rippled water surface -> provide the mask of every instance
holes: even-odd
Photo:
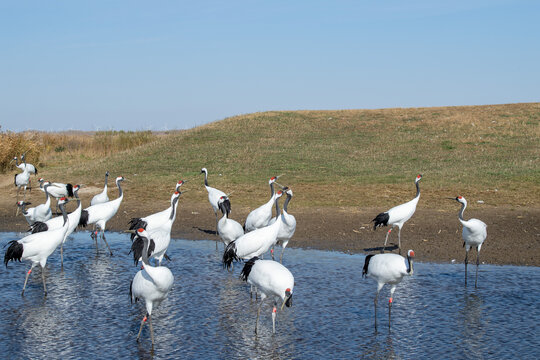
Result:
[[[463,284],[463,265],[416,263],[414,276],[405,279],[396,290],[392,312],[392,330],[387,327],[387,308],[388,288],[381,292],[378,316],[380,329],[374,330],[373,301],[376,285],[373,280],[360,278],[365,256],[311,250],[287,249],[283,262],[295,276],[294,305],[278,312],[277,333],[272,335],[271,304],[266,304],[261,313],[260,334],[255,337],[254,328],[257,303],[250,301],[248,286],[238,278],[241,266],[237,265],[232,273],[223,270],[220,261],[222,245],[218,254],[213,241],[174,240],[168,252],[173,262],[164,262],[174,273],[175,283],[170,295],[153,314],[156,344],[152,353],[148,327],[143,331],[142,340],[139,344],[135,339],[144,310],[142,303],[130,304],[129,285],[137,269],[127,254],[130,243],[128,235],[109,233],[108,240],[115,255],[111,257],[104,251],[102,242],[98,255],[88,232],[73,234],[65,247],[64,270],[60,269],[59,250],[50,257],[46,270],[48,296],[44,298],[39,267],[33,272],[23,298],[20,294],[29,263],[11,263],[1,269],[0,347],[2,359],[70,358],[256,358],[265,359],[366,358],[370,359],[401,358],[458,359],[481,358],[501,358],[538,359],[540,352],[540,343],[537,326],[540,319],[537,292],[540,287],[540,268],[480,265],[479,289],[475,290],[472,270],[468,289]],[[21,236],[13,233],[0,233],[0,244]]]

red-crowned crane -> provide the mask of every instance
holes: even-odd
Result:
[[[91,201],[90,205],[96,205],[102,203],[108,202],[109,198],[107,193],[108,189],[108,183],[109,171],[106,171],[105,176],[105,180],[104,187],[101,193],[94,195]]]
[[[168,219],[158,226],[151,226],[147,224],[146,232],[149,236],[150,243],[147,256],[156,259],[158,264],[161,265],[162,259],[166,256],[166,252],[170,243],[172,226],[176,217],[176,211],[180,195],[188,190],[181,192],[175,191],[171,199],[171,204]],[[133,252],[135,265],[141,259],[144,246],[142,237],[136,237],[133,241],[131,248],[131,252]]]
[[[385,254],[367,255],[365,259],[362,275],[373,279],[377,282],[377,289],[374,301],[375,311],[375,328],[377,328],[377,305],[379,293],[385,284],[389,284],[391,286],[390,290],[389,307],[388,313],[389,315],[389,321],[388,325],[390,329],[391,313],[391,309],[393,301],[393,295],[397,286],[402,280],[404,276],[412,276],[414,271],[413,268],[413,260],[415,255],[413,250],[409,250],[406,259],[400,255],[391,253]]]
[[[467,206],[467,200],[462,196],[458,196],[455,198],[450,198],[461,203],[461,209],[458,216],[463,228],[462,232],[463,244],[466,250],[466,256],[464,261],[465,265],[465,285],[467,285],[467,274],[468,254],[471,247],[476,247],[477,251],[476,271],[475,282],[475,289],[477,286],[477,282],[479,262],[479,254],[481,247],[487,236],[487,225],[480,220],[473,218],[466,221],[463,217],[464,210]]]
[[[24,201],[26,197],[26,190],[29,185],[30,181],[30,174],[28,170],[29,169],[24,168],[24,170],[20,173],[14,175],[14,184],[17,188],[17,202],[19,201],[19,197],[20,189],[24,187],[23,200]]]
[[[140,218],[132,218],[129,222],[129,230],[136,230],[140,228],[150,231],[153,229],[158,228],[163,224],[168,221],[174,206],[173,205],[173,200],[178,197],[176,193],[179,192],[180,187],[186,182],[182,180],[176,184],[175,191],[172,195],[170,201],[170,206],[162,211]],[[135,237],[135,233],[131,235],[132,241]],[[176,201],[175,206],[179,205]],[[176,206],[173,210],[176,211]]]
[[[55,183],[50,183],[49,181],[48,193],[58,201],[62,197],[74,197],[73,190],[73,184]],[[45,179],[41,178],[37,180],[41,183],[40,187],[43,192],[44,190],[44,180]],[[57,203],[55,211],[57,212],[58,205]]]
[[[151,266],[148,259],[149,239],[149,234],[142,228],[137,231],[138,238],[139,236],[143,242],[144,246],[142,254],[143,269],[137,272],[132,281],[130,287],[130,297],[132,303],[140,299],[145,300],[146,313],[141,322],[139,331],[137,337],[137,342],[139,340],[144,323],[148,320],[150,329],[152,348],[154,344],[154,336],[152,322],[152,312],[153,308],[158,306],[167,296],[173,286],[174,278],[172,273],[167,267],[161,266]]]
[[[258,289],[261,294],[261,301],[258,308],[257,313],[255,329],[255,333],[258,333],[260,310],[267,296],[273,300],[272,318],[273,328],[273,333],[275,333],[275,321],[277,313],[277,299],[282,300],[281,311],[285,306],[290,307],[292,304],[292,300],[294,285],[294,278],[291,272],[281,264],[271,260],[262,260],[257,257],[252,257],[244,266],[241,273],[242,279]]]
[[[208,193],[208,200],[214,211],[216,220],[216,235],[218,234],[217,230],[218,216],[217,214],[219,209],[218,203],[219,199],[223,196],[227,197],[227,195],[222,191],[215,188],[209,186],[208,183],[208,171],[206,168],[202,168],[200,173],[204,173],[204,181],[205,187]]]
[[[244,226],[244,231],[249,232],[262,227],[268,226],[270,221],[272,218],[272,208],[274,204],[274,185],[279,176],[275,176],[269,179],[269,183],[271,194],[270,199],[264,204],[249,213],[245,221]]]
[[[289,203],[293,196],[293,191],[289,188],[284,188],[283,192],[284,191],[287,196],[283,205],[283,209],[280,215],[279,208],[276,208],[276,213],[278,214],[275,219],[279,216],[281,217],[282,224],[278,233],[277,239],[276,243],[281,244],[282,248],[280,259],[280,264],[282,261],[284,250],[288,244],[289,240],[291,239],[295,232],[296,228],[296,221],[295,217],[287,212],[288,203]],[[271,248],[272,259],[274,259],[274,247]]]
[[[48,258],[62,242],[67,231],[69,223],[67,215],[65,211],[64,205],[68,200],[62,197],[59,202],[59,206],[61,210],[64,222],[62,227],[54,230],[39,233],[31,234],[19,240],[14,240],[9,242],[9,246],[5,254],[4,261],[6,268],[9,261],[20,260],[28,260],[32,262],[30,270],[27,272],[22,292],[23,296],[27,283],[28,279],[34,267],[38,265],[41,265],[44,294],[46,297],[47,293],[44,270]]]
[[[116,182],[119,192],[118,198],[105,203],[94,205],[87,208],[82,211],[79,223],[79,226],[85,227],[89,224],[95,224],[90,236],[94,239],[97,248],[97,229],[101,230],[101,237],[105,243],[112,257],[112,252],[106,240],[105,233],[107,221],[111,219],[117,212],[123,199],[123,192],[120,183],[125,180],[122,176],[116,177]]]
[[[218,205],[223,215],[223,217],[219,220],[217,225],[218,233],[222,240],[226,247],[230,242],[231,242],[244,235],[244,231],[242,225],[233,219],[229,219],[230,207],[230,200],[226,197],[222,196],[218,201]]]
[[[49,182],[45,182],[44,190],[46,197],[46,202],[35,207],[26,209],[23,213],[30,226],[37,221],[44,222],[52,218],[52,212],[50,206],[50,201],[51,203],[50,197],[48,192]],[[18,216],[19,208],[22,208],[21,204],[27,205],[31,204],[28,202],[18,202],[17,205],[18,205],[17,214]]]
[[[282,222],[281,217],[271,225],[246,233],[230,243],[225,249],[222,260],[223,262],[223,266],[230,270],[231,265],[234,260],[238,261],[242,259],[248,260],[256,256],[260,256],[268,251],[275,242]],[[274,194],[273,201],[277,201],[283,194],[281,190]]]
[[[63,241],[60,246],[61,265],[63,268],[63,246],[69,235],[75,230],[79,223],[82,210],[82,206],[81,201],[78,195],[78,192],[80,188],[80,184],[73,187],[73,191],[74,195],[77,200],[77,208],[72,212],[68,214],[69,225]],[[52,218],[44,222],[37,221],[31,224],[30,231],[32,233],[36,233],[48,231],[55,230],[62,227],[64,222],[63,216],[57,216],[59,217]]]
[[[422,175],[418,175],[415,180],[415,183],[417,192],[415,198],[408,202],[394,207],[387,211],[379,214],[372,221],[374,224],[374,230],[378,227],[390,225],[391,226],[386,235],[384,246],[382,252],[384,252],[390,233],[395,225],[398,227],[398,247],[400,255],[401,253],[401,246],[400,237],[401,229],[405,222],[409,220],[413,215],[416,209],[417,204],[420,198],[420,191],[419,182],[422,178]]]
[[[26,168],[27,168],[30,174],[38,175],[38,169],[32,164],[26,162],[26,153],[24,153],[21,155],[21,159],[25,167]]]

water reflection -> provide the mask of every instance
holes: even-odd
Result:
[[[11,263],[0,274],[0,285],[3,301],[0,306],[0,347],[4,358],[45,358],[47,354],[66,359],[115,357],[149,359],[176,358],[203,358],[304,359],[322,358],[345,359],[361,357],[371,359],[430,358],[536,358],[540,343],[533,329],[540,320],[534,295],[540,284],[540,268],[483,266],[481,286],[475,290],[463,286],[463,268],[458,265],[415,264],[415,275],[405,279],[396,290],[392,312],[392,330],[387,327],[388,288],[380,292],[379,331],[374,331],[373,299],[377,285],[371,279],[361,279],[364,256],[309,250],[289,249],[284,263],[296,277],[294,306],[278,312],[276,334],[272,334],[271,303],[265,303],[261,312],[259,336],[253,333],[258,302],[250,300],[248,285],[239,279],[240,265],[232,272],[223,271],[220,263],[221,251],[217,252],[213,241],[174,241],[170,248],[171,262],[165,262],[175,276],[175,283],[168,298],[152,313],[157,344],[152,352],[148,327],[144,328],[139,344],[135,339],[144,310],[143,303],[130,304],[129,284],[137,270],[128,256],[130,242],[126,234],[109,234],[109,241],[115,256],[102,252],[97,256],[87,233],[75,234],[65,247],[64,270],[60,269],[59,253],[51,255],[46,271],[49,294],[44,298],[39,270],[31,279],[24,297],[19,296],[28,264]],[[13,234],[0,234],[0,245],[14,238]]]

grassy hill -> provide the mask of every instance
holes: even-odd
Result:
[[[426,208],[446,207],[445,197],[461,194],[474,201],[480,199],[488,205],[540,205],[540,103],[501,105],[372,110],[314,111],[276,111],[236,116],[189,130],[146,136],[144,143],[127,149],[104,153],[97,143],[72,151],[68,144],[62,150],[41,155],[42,176],[58,181],[101,186],[104,172],[109,169],[112,176],[122,175],[131,181],[125,185],[128,194],[139,197],[143,201],[153,198],[168,199],[176,181],[188,178],[187,187],[197,201],[205,200],[206,192],[202,186],[201,167],[208,167],[210,185],[232,194],[233,203],[245,206],[259,205],[269,194],[267,182],[272,175],[284,174],[279,183],[291,186],[295,192],[295,206],[377,206],[386,207],[414,197],[414,178],[419,172],[424,175],[421,185]]]

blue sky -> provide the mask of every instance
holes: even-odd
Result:
[[[0,1],[0,124],[3,130],[160,130],[188,128],[239,114],[270,110],[387,108],[534,102],[540,101],[540,1],[493,0],[443,1],[428,0],[392,1],[155,1]]]

